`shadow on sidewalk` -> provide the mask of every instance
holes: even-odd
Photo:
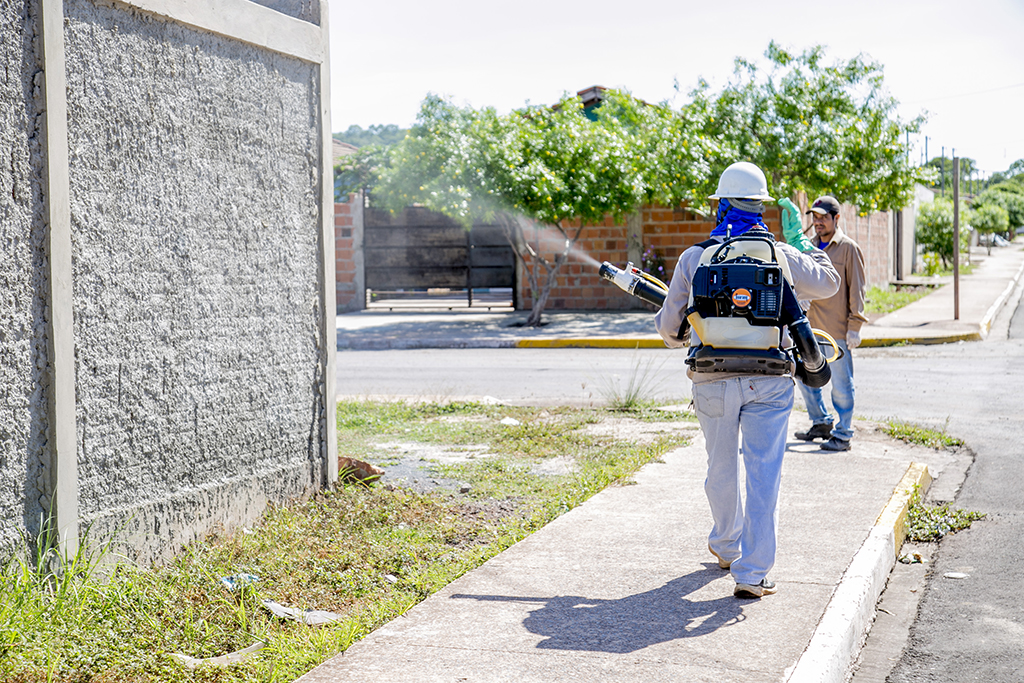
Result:
[[[543,607],[532,612],[522,623],[528,631],[547,638],[536,645],[540,649],[602,652],[620,654],[631,653],[659,643],[710,634],[720,628],[737,624],[744,620],[743,604],[731,595],[707,601],[691,600],[685,597],[723,576],[724,572],[713,563],[705,563],[705,569],[671,580],[660,588],[614,600],[593,599],[576,596],[532,597],[456,594],[450,598],[490,601],[544,603]]]

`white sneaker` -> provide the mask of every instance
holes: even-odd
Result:
[[[710,553],[717,559],[718,565],[721,569],[726,570],[730,569],[731,565],[731,561],[725,559],[712,549],[709,542],[708,549]]]
[[[775,584],[764,577],[761,582],[755,585],[737,583],[734,590],[734,596],[741,598],[759,598],[765,595],[773,594],[777,592],[777,588]]]

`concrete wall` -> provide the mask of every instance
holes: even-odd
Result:
[[[25,535],[36,537],[46,505],[47,491],[46,415],[47,321],[45,314],[46,276],[44,266],[44,230],[42,192],[41,78],[42,60],[38,48],[39,12],[33,0],[16,0],[0,3],[0,135],[0,343],[0,559],[10,553]]]
[[[902,251],[904,274],[918,273],[923,270],[923,264],[918,254],[918,247],[916,239],[916,217],[921,206],[934,201],[935,192],[919,184],[915,186],[914,196],[910,205],[903,210],[903,232],[904,246]]]
[[[321,25],[321,10],[319,0],[250,0],[255,3],[267,7],[291,17],[312,23],[316,25]]]
[[[59,342],[47,374],[72,397],[71,409],[61,412],[61,399],[34,397],[12,415],[21,426],[15,445],[59,471],[49,499],[62,511],[59,533],[74,538],[86,526],[95,540],[117,533],[118,548],[141,560],[158,558],[214,528],[250,522],[270,503],[307,495],[336,478],[333,406],[334,290],[326,36],[316,24],[327,18],[320,2],[224,0],[215,7],[178,0],[141,0],[125,3],[96,0],[34,0],[51,11],[48,26],[63,27],[45,42],[47,66],[55,45],[62,48],[66,86],[46,92],[66,108],[66,128],[50,124],[46,191],[41,194],[51,224],[68,223],[66,244],[51,235],[50,252],[67,257],[67,293],[50,292],[54,318],[67,311],[71,344],[62,352]],[[7,479],[44,490],[50,480],[23,456]],[[15,283],[22,299],[11,327],[32,329],[33,282]],[[50,403],[47,428],[58,454],[49,453],[34,435],[32,406]],[[33,259],[31,234],[44,228],[39,219],[0,227],[26,232],[14,271]],[[1,529],[17,529],[20,493],[0,492]],[[46,381],[21,373],[13,386],[20,395],[46,390]],[[28,349],[10,363],[27,363]],[[60,175],[60,147],[68,157]],[[60,358],[72,359],[61,371]]]

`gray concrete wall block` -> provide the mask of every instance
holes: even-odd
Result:
[[[320,0],[251,0],[253,3],[264,6],[292,17],[318,25],[321,23],[320,8]]]
[[[194,514],[235,519],[256,513],[239,481],[295,471],[302,487],[287,485],[281,496],[313,491],[322,478],[323,369],[321,360],[320,203],[319,78],[316,65],[165,21],[121,5],[65,0],[65,19],[74,289],[79,490],[79,510],[84,521],[134,518],[146,510],[166,510],[168,528]],[[190,499],[212,490],[210,505],[177,510],[166,501]],[[139,528],[161,533],[152,517]],[[192,519],[191,533],[200,533],[201,522]]]
[[[37,51],[39,9],[35,0],[1,0],[0,5],[0,139],[0,561],[24,546],[21,539],[38,535],[47,500],[45,464],[47,415],[47,340],[45,254],[42,194],[41,103],[39,94],[42,60]]]
[[[121,509],[105,511],[90,519],[89,542],[96,544],[111,542],[110,550],[119,555],[126,555],[141,563],[167,561],[176,550],[191,542],[200,540],[212,533],[243,533],[240,529],[256,520],[270,504],[303,499],[308,496],[310,485],[308,468],[300,466],[284,466],[278,469],[254,475],[242,474],[220,484],[183,490],[157,500]]]

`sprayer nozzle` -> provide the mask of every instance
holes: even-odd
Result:
[[[615,275],[623,271],[621,271],[613,265],[606,261],[601,264],[599,271],[599,274],[602,278],[610,281],[614,281]]]

